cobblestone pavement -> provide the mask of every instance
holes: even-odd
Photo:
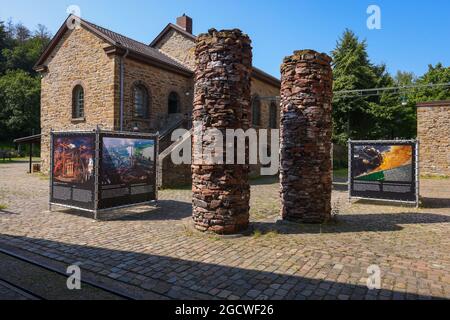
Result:
[[[252,187],[252,234],[240,237],[222,237],[197,233],[190,226],[190,190],[161,190],[159,208],[138,208],[110,214],[97,223],[87,215],[71,211],[47,212],[48,180],[40,176],[27,176],[25,164],[0,164],[0,204],[7,208],[0,210],[0,248],[3,244],[23,249],[45,257],[69,264],[81,261],[83,269],[172,298],[203,299],[214,298],[223,299],[411,299],[450,298],[450,199],[450,180],[423,180],[421,188],[426,208],[420,209],[358,201],[349,206],[345,190],[333,191],[333,202],[339,213],[335,221],[325,225],[297,225],[276,223],[278,210],[278,185],[269,179],[255,181]],[[375,263],[381,270],[381,290],[367,290],[367,268]]]

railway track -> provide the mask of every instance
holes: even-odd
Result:
[[[44,298],[31,292],[25,288],[23,288],[0,277],[0,289],[1,287],[0,293],[0,300],[6,300],[4,299],[11,300],[45,300]]]
[[[123,294],[124,293],[114,291],[89,281],[85,281],[81,276],[81,290],[69,290],[66,284],[68,275],[62,272],[53,269],[7,251],[0,249],[0,300],[132,300],[132,298]]]

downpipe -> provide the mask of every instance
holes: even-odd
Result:
[[[121,57],[120,62],[120,131],[123,131],[124,113],[124,71],[125,67],[124,64],[125,60],[129,53],[129,49],[126,49],[126,50],[125,54]]]

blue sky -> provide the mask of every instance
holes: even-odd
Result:
[[[350,28],[361,38],[367,40],[370,58],[375,63],[386,63],[390,72],[394,73],[398,70],[411,71],[418,75],[423,74],[427,69],[428,64],[443,63],[450,66],[450,1],[446,0],[421,1],[417,0],[342,0],[338,1],[322,0],[281,0],[277,1],[235,0],[220,1],[192,0],[177,0],[153,1],[135,0],[117,1],[97,0],[93,1],[81,0],[18,0],[12,1],[0,0],[0,20],[12,19],[16,22],[20,21],[29,28],[33,28],[39,23],[46,25],[54,35],[67,15],[66,8],[74,3],[80,7],[83,18],[148,44],[169,22],[175,22],[176,17],[184,13],[194,18],[194,33],[198,34],[212,28],[240,28],[252,38],[254,50],[254,65],[278,77],[280,64],[284,56],[291,54],[293,50],[309,48],[328,53],[335,47],[336,41],[345,28]],[[382,30],[370,30],[366,27],[367,7],[372,4],[378,5],[381,9]]]

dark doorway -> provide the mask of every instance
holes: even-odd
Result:
[[[168,112],[169,114],[180,113],[180,101],[179,96],[176,92],[172,92],[169,94],[168,101]]]

